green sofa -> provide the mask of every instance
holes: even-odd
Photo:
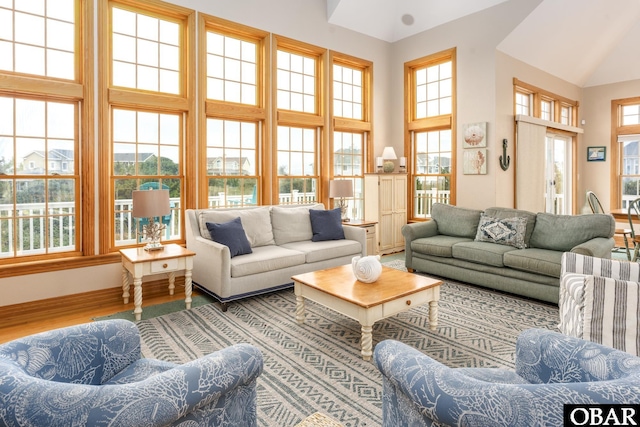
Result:
[[[405,265],[409,271],[418,271],[557,304],[559,297],[559,282],[561,267],[561,257],[564,252],[572,252],[600,258],[610,258],[614,243],[613,237],[615,226],[614,218],[607,214],[568,215],[538,214],[522,210],[494,207],[482,211],[441,204],[433,204],[431,221],[407,224],[401,229],[405,239]]]

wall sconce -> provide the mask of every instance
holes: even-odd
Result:
[[[162,250],[163,246],[160,242],[161,232],[167,228],[162,222],[156,222],[154,218],[169,215],[171,211],[170,207],[169,190],[133,190],[132,201],[133,205],[132,214],[133,218],[148,218],[148,223],[144,225],[142,231],[143,237],[149,241],[144,248],[146,251],[158,250]]]
[[[396,154],[393,147],[388,146],[383,149],[382,157],[384,160],[383,171],[386,173],[390,173],[394,171],[395,166],[392,160],[396,160],[397,158]]]
[[[340,207],[342,221],[347,222],[351,220],[346,216],[347,207],[347,203],[345,200],[345,198],[353,197],[353,185],[351,180],[331,180],[329,190],[329,197],[334,199],[338,198],[339,199],[335,206]]]

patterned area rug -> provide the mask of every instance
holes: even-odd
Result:
[[[322,412],[347,427],[381,426],[381,377],[373,363],[363,361],[360,355],[360,327],[357,322],[312,302],[307,302],[305,324],[295,322],[295,297],[292,288],[230,304],[227,313],[222,313],[216,303],[137,322],[143,338],[143,352],[145,356],[176,362],[184,362],[236,343],[248,342],[260,348],[264,357],[264,371],[258,381],[258,416],[260,426],[294,426],[313,412]],[[558,322],[558,309],[554,306],[458,283],[448,282],[442,285],[438,329],[431,332],[428,327],[428,306],[422,306],[375,323],[373,330],[374,345],[384,339],[395,339],[411,345],[446,365],[454,367],[513,367],[515,340],[520,331],[532,327],[555,329]],[[402,259],[384,265],[404,270]]]

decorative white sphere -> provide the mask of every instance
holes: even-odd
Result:
[[[366,283],[373,283],[379,278],[382,272],[382,267],[379,254],[376,256],[367,256],[363,257],[357,256],[352,259],[352,269],[357,280]]]

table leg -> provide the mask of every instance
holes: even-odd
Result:
[[[437,329],[438,319],[438,300],[434,300],[429,302],[429,324],[430,330],[435,330]]]
[[[190,309],[191,308],[192,298],[191,299],[192,291],[192,272],[190,269],[186,269],[188,270],[185,270],[185,299],[186,309]]]
[[[304,323],[305,317],[305,300],[303,296],[297,295],[296,296],[296,319],[298,323]]]
[[[371,360],[372,352],[372,325],[362,325],[361,330],[362,335],[361,338],[361,353],[363,360],[367,361]]]
[[[142,306],[142,277],[134,277],[133,286],[134,284],[134,313],[136,321],[141,320]]]
[[[130,285],[129,278],[129,274],[127,269],[123,267],[122,272],[122,286],[123,292],[122,296],[123,298],[124,304],[128,304],[130,295],[129,293]]]
[[[169,275],[169,295],[173,296],[174,295],[175,283],[175,272],[170,272]]]

